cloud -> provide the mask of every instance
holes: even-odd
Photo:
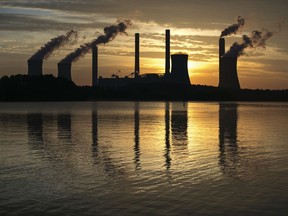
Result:
[[[252,4],[249,2],[239,0],[229,1],[201,0],[178,0],[180,1],[170,0],[163,1],[147,0],[144,1],[140,0],[109,0],[111,1],[103,0],[61,0],[63,1],[55,0],[44,1],[38,0],[12,0],[14,1],[3,0],[0,4],[0,6],[36,8],[73,12],[85,14],[101,14],[106,17],[113,17],[133,19],[143,21],[155,21],[157,24],[180,28],[189,28],[191,27],[203,29],[214,29],[221,30],[228,25],[227,20],[230,20],[239,14],[243,16],[250,13],[249,11],[254,11],[260,14],[270,14],[273,8],[281,17],[281,15],[285,16],[288,5],[288,1],[274,0],[271,9],[271,2],[268,1],[254,0]],[[237,14],[235,14],[235,8],[237,4]]]

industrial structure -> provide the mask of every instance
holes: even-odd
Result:
[[[66,79],[72,81],[71,72],[71,63],[67,62],[60,62],[56,65],[58,65],[58,77],[61,77]]]
[[[135,66],[133,74],[134,74],[134,78],[127,77],[105,78],[99,77],[98,82],[98,86],[105,87],[109,87],[114,88],[137,84],[142,84],[157,83],[190,85],[190,81],[188,71],[188,54],[176,54],[170,55],[170,31],[168,28],[165,32],[165,73],[163,74],[154,73],[140,74],[140,40],[139,42],[140,37],[139,33],[135,33]],[[170,73],[170,57],[172,60],[172,69]]]
[[[222,88],[231,89],[240,89],[240,85],[237,72],[237,61],[238,57],[236,56],[225,55],[225,39],[221,37],[219,40],[219,83],[218,87]]]
[[[140,74],[140,34],[135,32],[135,65],[133,73],[130,74],[135,76],[133,77],[128,76],[122,77],[115,76],[111,78],[103,78],[99,76],[98,67],[98,47],[96,46],[92,47],[92,86],[95,87],[97,86],[110,88],[116,88],[125,86],[138,84],[161,83],[171,84],[190,85],[190,82],[188,70],[188,54],[170,54],[170,30],[166,28],[165,35],[165,70],[163,74],[154,73]],[[225,40],[222,36],[219,40],[219,83],[218,87],[230,89],[240,89],[240,86],[237,73],[237,57],[226,55],[225,50]],[[28,76],[42,76],[42,68],[43,60],[33,59],[28,59]],[[72,81],[71,70],[71,62],[64,62],[62,61],[58,63],[58,77],[62,77]],[[170,59],[171,63],[171,72],[170,69]]]
[[[43,60],[39,59],[30,59],[26,62],[28,62],[28,75],[31,76],[41,76],[43,74],[42,71]]]
[[[92,48],[92,85],[93,87],[98,86],[98,48],[99,47],[95,46],[93,47]]]
[[[170,72],[170,30],[168,29],[166,29],[165,40],[165,75],[168,76],[169,76]]]

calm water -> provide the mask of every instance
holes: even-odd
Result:
[[[245,215],[288,215],[288,103],[220,103],[142,102],[81,102],[77,103],[0,103],[0,215]]]

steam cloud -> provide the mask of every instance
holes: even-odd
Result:
[[[78,36],[78,32],[74,30],[71,30],[66,33],[66,34],[53,38],[43,46],[34,54],[30,57],[30,60],[40,60],[47,59],[52,53],[54,51],[62,46],[63,46],[69,43],[69,44],[73,44],[77,42]]]
[[[260,47],[265,48],[266,46],[266,40],[267,40],[271,37],[278,32],[272,32],[266,29],[265,28],[262,32],[257,30],[253,31],[250,37],[246,35],[243,35],[242,38],[242,43],[239,43],[235,42],[225,54],[224,56],[227,57],[238,57],[242,55],[244,55],[244,50],[249,47],[251,48],[255,48]]]
[[[237,18],[237,23],[230,26],[223,30],[220,36],[220,37],[224,37],[232,34],[236,34],[237,33],[239,29],[243,27],[245,23],[245,19],[243,17],[239,16]]]
[[[82,57],[92,49],[92,47],[93,47],[99,44],[105,44],[111,41],[119,34],[128,34],[124,31],[127,29],[128,25],[131,25],[131,21],[129,20],[126,20],[122,21],[116,25],[112,25],[104,28],[104,35],[100,35],[100,36],[89,43],[86,43],[82,45],[78,48],[69,54],[63,59],[58,63],[69,63],[77,61],[80,57]]]

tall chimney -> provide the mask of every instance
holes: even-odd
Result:
[[[61,64],[59,61],[58,66],[58,77],[62,77],[66,79],[71,81],[72,80],[71,77],[71,63],[68,63],[64,62],[66,63],[61,62]]]
[[[139,77],[140,69],[140,63],[139,48],[139,33],[135,33],[135,72],[134,70],[135,74],[135,78]]]
[[[98,47],[96,46],[95,45],[92,49],[92,86],[94,87],[98,85]]]
[[[166,44],[165,49],[165,74],[166,76],[170,74],[170,30],[168,29],[166,29],[165,40]]]
[[[172,62],[172,69],[171,74],[173,82],[174,82],[186,85],[190,85],[190,81],[188,73],[188,55],[186,54],[173,54],[172,56],[171,54]]]
[[[219,41],[219,60],[225,53],[225,39],[224,38],[220,38]]]
[[[220,62],[220,76],[219,87],[223,88],[236,89],[240,89],[240,86],[237,73],[237,57],[225,57],[225,55],[221,57]]]
[[[223,75],[221,71],[221,58],[225,53],[225,40],[222,36],[219,40],[219,85],[218,85],[220,88],[220,83],[222,83],[223,78],[224,80]]]
[[[35,59],[29,59],[28,62],[28,75],[31,76],[41,76],[42,74],[42,68],[43,60]]]

